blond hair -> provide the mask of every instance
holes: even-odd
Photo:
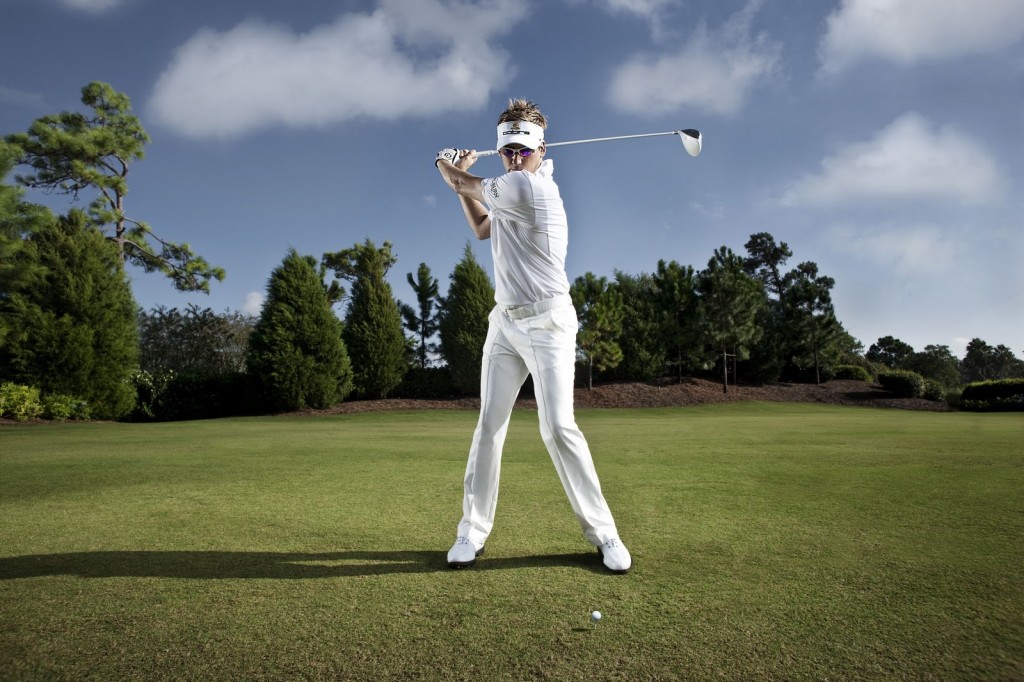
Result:
[[[540,110],[537,104],[524,98],[510,98],[508,107],[501,114],[498,120],[498,124],[514,121],[526,121],[540,126],[543,128],[547,128],[547,120],[544,114]]]

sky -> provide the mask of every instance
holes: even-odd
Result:
[[[162,275],[131,272],[133,291],[142,308],[196,306],[259,313],[269,275],[291,249],[317,257],[364,241],[391,242],[398,260],[388,277],[398,300],[416,302],[406,277],[424,261],[445,290],[467,243],[486,270],[492,272],[489,242],[476,241],[432,162],[441,147],[493,149],[497,117],[511,96],[535,100],[549,118],[548,142],[699,128],[704,152],[691,159],[673,136],[598,143],[549,150],[570,222],[568,276],[654,273],[660,259],[703,269],[720,245],[742,254],[751,234],[767,231],[793,251],[788,268],[810,260],[836,282],[832,295],[837,317],[864,348],[890,334],[916,348],[945,344],[960,358],[972,337],[1024,354],[1024,2],[1017,0],[248,0],[0,0],[0,133],[22,132],[43,115],[85,110],[80,88],[97,79],[126,94],[152,141],[131,169],[125,212],[164,238],[185,243],[228,275],[207,294],[178,292]],[[69,197],[28,191],[26,199],[66,212]],[[472,172],[497,176],[500,160],[481,158]]]

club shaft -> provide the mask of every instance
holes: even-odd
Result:
[[[545,143],[548,148],[554,147],[588,143],[630,139],[658,136],[663,136],[683,134],[690,134],[680,130],[663,132],[594,138],[561,142]],[[492,156],[498,154],[498,150],[487,150],[476,153],[478,157]]]

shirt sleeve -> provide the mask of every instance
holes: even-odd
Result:
[[[531,207],[533,203],[533,188],[527,173],[523,172],[510,172],[500,176],[483,180],[483,192],[486,206],[491,213],[506,211],[520,214],[523,209]]]

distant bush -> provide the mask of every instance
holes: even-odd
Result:
[[[393,397],[411,399],[442,399],[449,398],[456,394],[450,370],[447,366],[422,368],[417,366],[409,368],[398,387],[393,392]]]
[[[19,421],[24,421],[38,417],[43,413],[43,407],[40,397],[40,392],[38,388],[16,384],[12,382],[6,382],[0,385],[0,416],[7,417]]]
[[[961,409],[979,411],[1024,411],[1024,379],[1002,379],[1004,380],[985,381],[968,384],[963,390],[960,402]]]
[[[834,378],[837,380],[855,380],[868,382],[872,381],[871,374],[864,367],[856,365],[839,365],[834,368]]]
[[[266,410],[261,402],[260,383],[253,376],[240,372],[227,372],[210,374],[199,372],[177,372],[166,370],[151,373],[140,369],[131,376],[138,393],[137,405],[131,416],[131,421],[176,421],[198,419],[206,419],[257,414]]]
[[[254,376],[239,372],[227,372],[212,374],[187,372],[175,374],[167,384],[156,407],[155,419],[162,421],[173,421],[217,418],[252,415],[261,412],[259,382]]]
[[[925,379],[917,373],[903,370],[889,370],[879,374],[878,381],[884,389],[900,397],[917,398],[923,396],[925,389]]]
[[[87,420],[91,417],[88,402],[78,397],[61,394],[50,394],[43,397],[42,402],[43,409],[42,416],[46,419],[61,421],[69,419],[80,420]]]
[[[946,397],[946,388],[939,382],[932,379],[925,379],[924,389],[922,395],[923,398],[931,401],[944,401]]]
[[[175,372],[169,369],[150,372],[146,370],[137,369],[130,374],[129,381],[136,390],[136,405],[127,418],[131,421],[150,421],[158,419],[159,406],[168,384],[175,377]]]

